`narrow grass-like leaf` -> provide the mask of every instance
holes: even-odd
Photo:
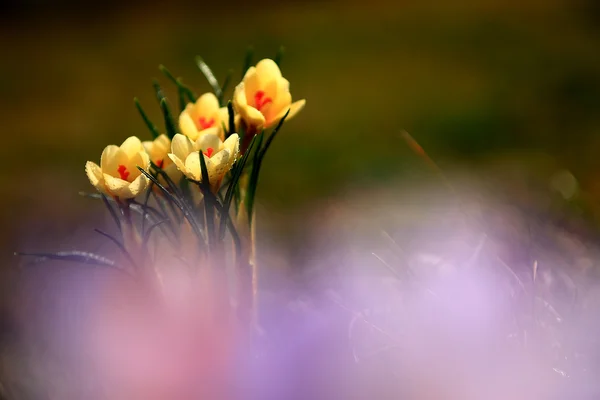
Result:
[[[233,70],[231,68],[224,79],[223,83],[221,87],[221,96],[219,99],[219,103],[221,107],[223,104],[224,99],[224,95],[231,81],[231,78],[233,74]]]
[[[187,102],[185,98],[185,95],[183,90],[179,87],[178,90],[178,99],[179,103],[180,113],[184,112],[186,108]]]
[[[264,131],[256,136],[259,136],[257,144],[251,172],[250,178],[246,195],[247,195],[246,202],[246,207],[248,215],[248,219],[250,224],[252,223],[252,217],[255,198],[259,175],[260,165],[260,160],[259,153],[264,137]]]
[[[177,130],[174,124],[172,115],[166,99],[165,97],[160,103],[161,108],[165,121],[165,126],[167,135],[171,140],[177,132]]]
[[[196,63],[198,67],[204,75],[214,92],[214,93],[219,100],[223,97],[221,88],[217,80],[209,66],[208,66],[200,56],[196,56]]]
[[[158,81],[153,79],[153,86],[155,90],[157,99],[159,103],[163,116],[165,125],[165,129],[168,137],[172,139],[177,132],[177,130],[166,98]]]
[[[175,78],[173,74],[163,65],[159,65],[159,70],[170,80],[177,86],[179,90],[183,92],[188,98],[191,102],[195,102],[197,96],[187,85],[183,84],[181,78]]]
[[[107,238],[113,242],[120,250],[135,269],[136,267],[137,269],[137,265],[135,261],[129,252],[122,243],[111,235],[99,229],[94,229],[94,231]]]
[[[231,101],[228,101],[227,105],[228,115],[228,120],[229,128],[227,136],[229,136],[234,133],[235,133],[235,115],[233,105]]]
[[[61,252],[49,253],[43,253],[15,252],[14,254],[18,256],[28,256],[36,258],[35,263],[53,260],[75,262],[93,265],[114,267],[117,265],[114,261],[94,253],[79,251],[59,251]]]
[[[215,234],[215,215],[214,210],[215,204],[213,201],[214,196],[211,191],[208,171],[203,152],[199,150],[199,158],[201,169],[202,180],[199,185],[200,188],[204,196],[204,200],[206,224],[207,236],[209,247],[210,249],[213,245]]]
[[[288,110],[279,122],[267,140],[264,147],[260,152],[259,159],[259,165],[261,164],[266,152],[270,146],[275,137],[283,125],[285,120],[289,114],[291,110],[292,109],[288,109]]]
[[[257,140],[257,136],[254,136],[251,141],[246,152],[239,161],[235,164],[235,167],[232,172],[232,176],[223,202],[223,211],[221,217],[220,227],[219,231],[221,241],[224,237],[225,233],[225,225],[228,218],[229,220],[229,212],[231,203],[235,193],[238,183],[253,147]]]
[[[241,259],[241,241],[238,233],[233,222],[230,218],[227,218],[227,225],[232,237],[234,243],[235,249],[236,259]]]
[[[167,199],[168,199],[176,205],[178,209],[182,212],[184,216],[188,221],[194,232],[199,238],[203,238],[202,232],[198,226],[196,221],[193,215],[187,206],[187,204],[181,202],[172,194],[161,184],[160,184],[156,178],[142,168],[137,166],[141,173],[145,175],[149,179],[154,182],[157,187],[165,194]]]
[[[160,134],[158,128],[152,123],[147,115],[143,109],[138,99],[139,98],[134,98],[134,103],[140,115],[144,121],[147,127],[151,133],[153,139],[156,139]]]
[[[284,46],[280,46],[275,56],[274,61],[278,66],[279,67],[281,67],[281,63],[283,56],[285,53],[285,48]]]
[[[110,204],[107,198],[104,194],[100,194],[104,204],[108,210],[110,214],[118,228],[119,232],[123,231],[122,230],[121,223],[120,219],[117,214],[113,208]]]
[[[169,220],[165,219],[157,222],[150,226],[146,232],[145,231],[144,236],[142,242],[142,249],[144,249],[144,252],[147,247],[148,242],[150,238],[151,234],[155,228],[160,226]]]
[[[241,74],[241,79],[243,79],[247,71],[250,67],[252,63],[254,52],[254,48],[250,45],[247,49]]]
[[[145,206],[134,201],[130,205],[130,209],[134,211],[140,215],[144,215],[144,208],[146,208],[155,215],[162,218],[166,217],[160,212],[153,207],[149,205]],[[80,195],[88,198],[102,200],[102,194],[98,193],[93,193],[79,192]],[[104,198],[110,203],[117,203],[112,199],[108,198]],[[148,217],[149,219],[149,214]]]

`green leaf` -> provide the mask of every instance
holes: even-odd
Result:
[[[214,210],[215,204],[213,201],[213,195],[210,188],[209,176],[202,149],[199,153],[202,181],[198,184],[204,196],[205,215],[206,221],[207,236],[209,248],[211,248],[213,244],[215,236],[215,229]]]
[[[150,120],[139,102],[138,98],[134,98],[134,102],[137,109],[149,130],[150,130],[153,139],[156,139],[160,134],[157,128]]]
[[[204,75],[214,92],[214,93],[219,100],[223,97],[221,88],[211,69],[209,67],[200,56],[196,56],[196,63],[198,67]],[[221,101],[218,102],[221,103]]]
[[[221,87],[221,96],[219,99],[219,103],[221,107],[224,99],[224,95],[228,87],[231,80],[231,78],[233,74],[233,70],[231,69],[230,69],[227,74],[225,78]]]
[[[240,160],[236,164],[232,172],[232,176],[224,199],[219,231],[220,233],[220,239],[223,240],[225,233],[225,225],[229,216],[229,209],[235,193],[236,188],[250,154],[257,139],[258,135],[253,137],[246,152]]]
[[[229,127],[228,136],[235,132],[235,116],[232,102],[228,101],[227,105],[228,115],[228,119]]]
[[[178,90],[178,97],[179,103],[180,113],[183,113],[184,112],[186,108],[187,102],[185,98],[185,94],[183,90],[179,87]]]
[[[193,90],[183,83],[181,78],[175,78],[173,74],[163,65],[159,65],[159,70],[170,80],[177,85],[178,89],[182,91],[188,98],[190,102],[195,102],[198,96],[193,92]]]
[[[43,262],[53,260],[75,262],[93,265],[116,267],[116,263],[114,261],[94,253],[79,251],[60,251],[62,252],[48,253],[41,253],[15,252],[14,254],[18,256],[25,256],[36,257],[35,263]]]
[[[267,140],[264,147],[260,153],[259,162],[260,163],[262,163],[262,160],[275,137],[283,125],[285,120],[289,114],[291,110],[292,109],[288,109],[288,110],[279,122]]]
[[[154,79],[153,84],[156,93],[157,99],[159,102],[164,119],[167,136],[171,139],[174,137],[177,132],[176,128],[170,109],[168,105],[167,100],[158,81]]]
[[[154,183],[165,195],[165,197],[177,207],[183,214],[186,219],[187,219],[198,238],[203,238],[202,232],[197,223],[191,211],[185,202],[182,202],[178,199],[171,193],[151,174],[146,171],[141,167],[137,166],[138,170]]]
[[[134,268],[137,268],[137,265],[131,255],[122,243],[117,239],[111,235],[99,229],[94,229],[94,231],[98,233],[112,241],[117,246]]]
[[[243,79],[247,71],[250,67],[252,63],[254,52],[254,48],[250,45],[247,49],[242,70],[241,79]]]
[[[146,249],[147,248],[147,244],[150,238],[151,234],[155,228],[160,226],[169,220],[165,219],[157,222],[150,226],[146,232],[145,231],[144,236],[142,242],[142,249]]]
[[[254,204],[258,181],[259,175],[260,165],[258,153],[260,150],[264,137],[264,131],[256,136],[259,136],[254,158],[247,192],[246,196],[246,209],[248,214],[248,218],[250,225],[252,222],[252,216]]]
[[[102,199],[104,204],[108,210],[115,223],[117,226],[120,233],[122,232],[121,222],[116,212],[110,204],[107,198],[104,194],[101,194]]]
[[[274,59],[274,61],[280,68],[281,66],[281,61],[285,52],[285,48],[284,46],[280,46],[278,50]]]

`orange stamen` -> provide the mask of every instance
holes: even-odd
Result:
[[[206,156],[210,158],[212,156],[214,151],[213,148],[207,148],[207,149],[204,153]]]
[[[268,104],[272,103],[272,99],[269,97],[265,97],[265,92],[261,90],[260,90],[255,93],[254,97],[255,103],[255,108],[260,111]]]
[[[123,180],[127,180],[127,179],[130,174],[127,170],[126,166],[120,164],[117,170],[117,171],[119,174],[121,179]]]
[[[204,117],[200,117],[199,119],[199,123],[202,130],[212,127],[215,123],[215,119],[213,118],[212,118],[209,120],[208,120]]]

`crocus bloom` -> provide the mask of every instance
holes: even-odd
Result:
[[[233,97],[233,105],[248,128],[256,130],[269,128],[274,125],[290,110],[287,120],[291,118],[305,106],[305,100],[300,100],[293,103],[289,89],[289,82],[283,77],[277,64],[272,59],[263,59],[254,67],[249,68],[242,81],[235,89]]]
[[[97,190],[115,198],[126,199],[133,198],[140,194],[147,188],[149,180],[137,169],[137,165],[146,170],[150,167],[150,160],[140,140],[133,136],[126,139],[121,146],[111,145],[107,146],[102,153],[100,166],[89,160],[86,164],[86,172],[89,179],[92,184]]]
[[[232,134],[223,142],[220,137],[214,134],[202,134],[197,141],[193,142],[184,135],[178,134],[172,139],[171,151],[168,155],[182,173],[191,180],[197,181],[201,181],[202,177],[200,161],[200,152],[202,152],[207,167],[209,182],[214,192],[218,189],[221,182],[226,173],[230,170],[237,157],[239,150],[239,138],[237,134]]]
[[[226,107],[219,108],[219,103],[217,97],[212,93],[205,93],[197,99],[196,103],[188,103],[184,111],[180,114],[179,121],[179,125],[181,132],[193,141],[197,140],[201,134],[209,133],[218,135],[222,141],[224,138],[223,123],[228,130],[228,111]]]
[[[143,145],[152,162],[163,170],[168,175],[170,179],[176,182],[180,179],[181,175],[176,166],[168,156],[171,150],[171,141],[166,134],[162,134],[152,141],[146,141],[142,142]]]

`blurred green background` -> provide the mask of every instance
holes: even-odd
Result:
[[[348,191],[402,183],[402,178],[426,169],[398,135],[403,128],[412,134],[444,168],[465,167],[480,172],[509,160],[540,174],[542,180],[559,169],[568,169],[577,177],[585,193],[586,207],[592,210],[600,191],[596,177],[600,162],[600,8],[595,0],[467,1],[367,1],[226,2],[108,3],[80,6],[73,2],[14,2],[3,11],[0,41],[3,51],[0,73],[1,106],[3,135],[1,179],[3,260],[11,265],[12,250],[71,249],[82,221],[100,221],[88,211],[96,206],[76,194],[81,190],[91,190],[84,173],[85,160],[98,160],[103,147],[132,135],[149,136],[132,103],[136,95],[157,124],[161,121],[150,80],[157,76],[169,92],[173,109],[177,108],[175,92],[156,67],[162,63],[199,93],[210,89],[194,62],[194,56],[202,55],[221,80],[232,67],[237,80],[247,45],[254,46],[257,58],[273,57],[281,44],[287,49],[282,65],[294,99],[307,99],[307,108],[286,126],[268,154],[258,194],[264,225],[292,249],[304,235],[304,212],[328,198],[342,197]]]

